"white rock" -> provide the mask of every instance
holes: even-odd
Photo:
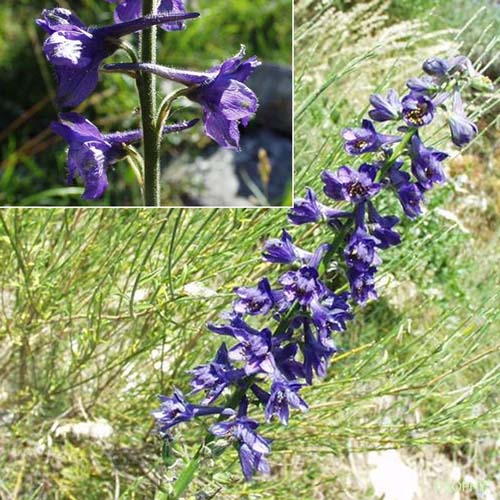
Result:
[[[382,497],[386,500],[413,500],[419,493],[419,479],[417,471],[413,469],[404,463],[398,451],[394,450],[386,450],[379,452],[369,452],[367,456],[368,464],[373,467],[369,472],[369,477],[375,492],[376,497]]]
[[[203,284],[199,282],[192,282],[184,285],[183,290],[188,296],[208,298],[213,297],[217,295],[217,293]]]
[[[77,438],[89,438],[97,440],[103,440],[109,438],[113,433],[113,429],[107,421],[103,420],[99,420],[95,421],[70,423],[59,426],[55,429],[55,435],[58,437],[65,437],[68,435],[72,435]]]

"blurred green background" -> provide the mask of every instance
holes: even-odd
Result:
[[[52,71],[40,51],[46,34],[33,23],[43,8],[62,7],[72,9],[87,25],[112,23],[113,6],[104,0],[87,0],[79,1],[3,0],[0,4],[0,133],[0,205],[128,205],[141,204],[141,197],[132,172],[126,162],[121,162],[110,170],[110,188],[102,201],[87,203],[81,199],[81,187],[65,187],[66,161],[64,144],[47,127],[56,118],[57,109],[53,103],[54,83]],[[256,54],[261,60],[291,64],[292,9],[290,0],[192,0],[187,3],[189,9],[201,12],[202,17],[194,22],[189,22],[186,30],[179,33],[166,33],[160,30],[159,63],[202,70],[237,52],[242,43],[246,45],[248,55]],[[82,112],[105,132],[139,126],[138,102],[133,81],[118,75],[102,75],[96,92],[77,109]],[[164,143],[165,155],[175,155],[189,147],[196,152],[211,143],[202,133],[199,124],[193,132],[169,137]],[[198,110],[194,107],[175,112],[175,120],[199,116]],[[116,54],[112,59],[119,60],[124,55]]]

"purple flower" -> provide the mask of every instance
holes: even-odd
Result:
[[[425,76],[421,78],[416,77],[408,79],[406,84],[409,89],[416,92],[423,93],[431,91],[435,91],[438,87],[435,79]]]
[[[139,18],[142,14],[142,0],[105,0],[109,3],[118,4],[114,17],[117,23],[131,20]],[[184,14],[186,11],[182,0],[160,0],[157,13],[160,14]],[[185,25],[182,21],[177,23],[165,24],[161,26],[164,30],[169,31],[181,30],[185,28]]]
[[[411,140],[411,146],[410,151],[412,172],[424,189],[430,189],[434,183],[444,183],[445,177],[442,167],[441,162],[449,157],[447,154],[430,148],[426,148],[418,135],[414,135]]]
[[[392,185],[397,189],[398,189],[409,182],[411,177],[406,171],[402,170],[403,165],[403,161],[399,158],[392,166],[389,171],[389,180]]]
[[[55,32],[59,29],[64,26],[70,27],[74,26],[82,28],[86,28],[85,24],[74,14],[70,10],[62,8],[55,8],[53,9],[44,9],[42,12],[42,17],[36,20],[36,24],[46,31],[49,35]]]
[[[240,136],[238,125],[246,126],[256,111],[258,106],[257,98],[253,91],[244,84],[260,63],[255,56],[244,61],[245,49],[242,45],[240,52],[220,65],[214,67],[205,72],[186,71],[152,64],[140,63],[136,64],[128,63],[107,65],[106,68],[130,71],[144,71],[156,74],[164,78],[186,85],[189,89],[185,96],[202,105],[205,133],[223,147],[239,150],[239,142]]]
[[[370,152],[374,152],[381,148],[385,144],[389,144],[400,141],[402,137],[381,134],[376,131],[372,122],[366,119],[362,121],[362,128],[347,128],[342,131],[342,135],[344,142],[344,147],[347,153],[351,155],[359,155]]]
[[[446,76],[450,68],[449,62],[444,59],[437,57],[433,57],[424,61],[422,68],[428,75],[442,77]]]
[[[370,268],[364,271],[360,271],[353,267],[348,270],[348,277],[351,289],[352,298],[359,304],[364,305],[368,300],[377,300],[378,295],[375,289],[375,285],[374,276],[376,272],[376,268]]]
[[[172,427],[182,422],[189,421],[195,417],[195,413],[194,406],[186,402],[186,401],[181,391],[174,389],[174,394],[172,398],[160,395],[161,405],[159,409],[152,412],[152,416],[156,419],[158,429],[162,432],[166,432]]]
[[[97,28],[87,28],[82,21],[68,10],[59,8],[50,10],[43,10],[41,18],[36,21],[49,35],[43,46],[44,53],[48,61],[54,66],[58,85],[56,98],[58,103],[64,107],[75,107],[85,100],[93,91],[97,85],[99,64],[106,58],[113,54],[119,47],[119,38],[129,34],[159,24],[177,22],[198,17],[199,13],[188,13],[176,15],[159,15],[147,17],[142,17],[136,20]]]
[[[458,72],[459,73],[467,72],[471,75],[474,71],[470,59],[465,56],[457,56],[447,60],[437,57],[432,57],[423,62],[423,70],[429,75],[443,79],[452,75]]]
[[[312,300],[319,298],[324,292],[325,287],[319,279],[318,271],[315,267],[305,266],[295,271],[289,271],[285,273],[279,278],[279,282],[283,287],[283,293],[286,300],[290,303],[296,301],[302,306],[306,306],[310,304]]]
[[[348,244],[344,252],[345,259],[348,266],[357,270],[358,271],[366,271],[368,268],[380,265],[381,260],[376,251],[379,241],[374,237],[368,234],[363,227],[359,226],[351,236]]]
[[[233,420],[222,422],[212,425],[209,429],[211,433],[218,437],[231,438],[239,441],[239,453],[240,463],[244,476],[246,480],[251,480],[255,472],[265,474],[269,474],[270,470],[269,465],[265,457],[265,455],[270,453],[269,441],[255,432],[259,425],[255,420],[249,419],[246,415],[239,415],[244,412],[240,411],[238,417]]]
[[[206,391],[206,396],[202,404],[211,404],[219,397],[226,387],[241,379],[244,374],[243,370],[234,368],[230,362],[226,345],[223,342],[218,351],[214,360],[208,364],[199,366],[190,371],[193,376],[191,381],[191,385],[193,389],[192,394],[202,391]]]
[[[233,303],[233,308],[236,313],[254,315],[267,314],[275,304],[275,300],[276,294],[271,289],[269,282],[267,278],[264,278],[258,283],[257,288],[243,287],[234,288],[235,293],[240,297]]]
[[[231,361],[243,361],[245,374],[249,375],[261,372],[268,373],[273,373],[276,367],[273,356],[271,352],[272,340],[272,336],[271,332],[268,328],[259,331],[251,327],[239,317],[235,316],[229,325],[216,325],[209,323],[208,328],[215,333],[232,336],[239,342],[229,350],[228,356]]]
[[[297,225],[316,222],[323,220],[331,222],[340,217],[347,217],[351,215],[349,212],[335,210],[330,208],[319,202],[318,202],[316,194],[312,188],[306,188],[306,193],[305,198],[301,198],[295,199],[293,208],[290,209],[288,213],[288,218],[291,223]]]
[[[267,403],[265,409],[265,419],[269,422],[275,414],[283,425],[288,425],[289,415],[289,407],[295,408],[304,411],[308,411],[308,404],[299,396],[298,392],[303,385],[302,383],[288,380],[283,377],[278,375],[273,381],[271,388],[271,393],[267,395]]]
[[[282,234],[280,239],[271,239],[266,242],[264,246],[263,256],[264,260],[274,263],[291,264],[298,260],[299,261],[304,263],[311,260],[313,253],[301,249],[293,244],[293,239],[287,231],[283,229]]]
[[[244,477],[247,481],[251,480],[255,472],[266,475],[270,474],[270,467],[265,455],[265,454],[257,452],[244,442],[239,449],[239,453],[240,463]]]
[[[295,359],[298,349],[297,343],[292,339],[293,335],[293,331],[289,331],[285,333],[272,336],[272,351],[275,362],[278,369],[286,378],[291,379],[304,378],[304,374],[303,365]]]
[[[465,116],[463,104],[459,91],[455,91],[453,95],[452,110],[448,119],[453,143],[459,147],[462,147],[468,144],[478,133],[478,129],[476,125]]]
[[[448,72],[452,75],[455,73],[467,73],[472,76],[475,72],[474,68],[470,59],[465,56],[460,55],[454,57],[449,60],[450,68]]]
[[[67,182],[71,183],[76,173],[85,181],[84,199],[97,199],[102,197],[108,186],[107,173],[108,166],[116,162],[125,156],[124,145],[140,140],[142,136],[142,131],[136,130],[120,133],[102,134],[96,126],[76,112],[60,113],[59,117],[60,121],[52,123],[51,127],[53,131],[67,141],[69,145],[68,158],[68,164],[69,172]],[[194,125],[197,120],[164,127],[164,133],[169,133],[184,130]]]
[[[374,109],[369,111],[369,116],[375,121],[380,122],[396,120],[400,117],[402,109],[401,103],[395,90],[390,89],[386,98],[378,94],[374,94],[370,96],[370,102]]]
[[[402,162],[400,160],[394,164],[389,173],[389,178],[391,183],[395,188],[402,207],[406,215],[410,218],[415,218],[421,214],[422,212],[420,204],[424,199],[423,189],[417,184],[410,182],[410,176],[408,173],[401,170]]]
[[[309,320],[305,319],[303,324],[304,326],[304,341],[301,346],[304,359],[304,364],[305,378],[308,384],[312,384],[314,371],[321,379],[326,376],[329,360],[334,354],[338,351],[332,339],[328,337],[322,336],[316,337],[312,331]]]
[[[370,221],[369,227],[370,233],[378,240],[377,247],[384,249],[400,244],[401,240],[400,234],[391,229],[399,222],[399,218],[395,216],[381,216],[377,211],[372,203],[368,202],[369,221]]]
[[[378,170],[377,166],[365,163],[360,166],[358,171],[354,170],[347,166],[341,166],[336,173],[329,171],[322,171],[321,178],[325,185],[324,190],[326,195],[335,200],[344,200],[353,203],[359,203],[365,201],[378,193],[381,188],[380,184],[375,182],[375,178]]]
[[[333,331],[344,331],[346,328],[346,322],[354,318],[350,312],[350,307],[347,302],[348,294],[342,294],[338,295],[330,292],[326,297],[321,300],[314,299],[310,304],[311,316],[312,320],[322,337],[327,337]]]
[[[423,191],[417,184],[409,183],[399,188],[397,192],[400,202],[405,213],[409,218],[413,219],[419,216],[422,212],[421,204],[424,200],[424,196]]]
[[[200,405],[192,405],[186,401],[181,391],[175,388],[173,397],[159,396],[161,403],[159,409],[152,412],[152,416],[156,419],[157,428],[162,433],[166,433],[174,426],[180,423],[188,421],[199,416],[205,416],[217,414],[230,415],[233,411],[229,409]]]
[[[435,110],[435,105],[430,97],[423,93],[412,91],[402,99],[403,114],[403,118],[407,125],[411,127],[419,127],[427,125],[433,121]]]

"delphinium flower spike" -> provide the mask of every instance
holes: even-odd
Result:
[[[405,215],[412,219],[421,214],[424,194],[445,180],[442,163],[449,155],[425,145],[425,130],[459,85],[468,86],[473,65],[461,56],[450,60],[434,59],[425,62],[423,68],[427,75],[410,79],[408,83],[409,92],[400,99],[394,89],[385,97],[377,94],[371,97],[370,117],[376,122],[392,123],[399,135],[380,134],[371,121],[363,120],[361,128],[345,129],[342,135],[347,153],[354,157],[364,155],[360,166],[341,166],[334,171],[327,170],[321,173],[326,198],[341,203],[342,207],[331,207],[320,201],[313,189],[307,188],[305,198],[298,199],[289,213],[289,222],[296,225],[312,224],[327,231],[326,241],[315,248],[297,247],[288,231],[283,229],[280,239],[271,239],[264,244],[263,258],[266,262],[286,267],[274,284],[263,276],[255,287],[236,287],[231,310],[223,313],[221,323],[207,325],[211,331],[226,338],[213,362],[191,370],[193,394],[204,393],[203,404],[213,404],[227,395],[225,406],[235,410],[226,420],[223,414],[209,429],[210,436],[204,442],[209,445],[214,436],[227,439],[237,448],[244,477],[250,480],[255,472],[269,473],[270,441],[255,432],[260,425],[256,418],[260,407],[266,422],[276,417],[284,426],[288,423],[292,410],[308,411],[303,389],[314,382],[314,377],[325,378],[330,360],[339,350],[338,339],[353,317],[353,306],[377,299],[375,276],[382,262],[382,251],[401,243],[401,236],[396,229],[399,219],[396,215],[381,213],[376,201],[383,194],[394,194],[400,201]],[[470,135],[471,126],[462,124],[463,131],[453,131],[455,145],[457,135]],[[456,115],[463,115],[462,105],[455,95],[453,108]],[[194,461],[186,467],[190,475],[199,461]],[[374,154],[371,160],[365,158],[368,153]],[[256,320],[260,326],[252,326]]]

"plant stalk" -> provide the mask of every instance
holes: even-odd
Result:
[[[156,79],[154,75],[143,71],[137,81],[140,102],[143,133],[144,177],[144,206],[160,207],[160,139],[156,130],[157,109],[156,104]],[[141,37],[141,61],[145,63],[156,63],[156,39],[157,27],[152,27],[143,31]],[[158,0],[143,0],[142,7],[144,16],[157,13]]]
[[[401,155],[412,138],[417,132],[417,129],[412,128],[406,132],[401,141],[397,145],[389,159],[387,159],[378,174],[378,180],[382,179],[386,176],[390,169]]]

